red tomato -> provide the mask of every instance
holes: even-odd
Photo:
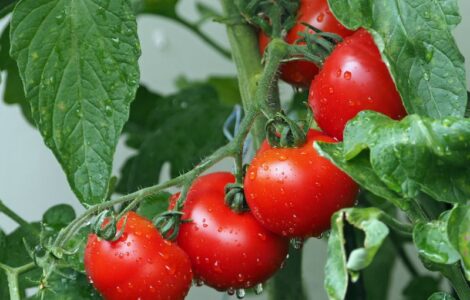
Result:
[[[298,20],[296,25],[290,29],[285,39],[289,44],[294,44],[300,37],[297,32],[305,32],[306,27],[300,23],[307,23],[325,32],[335,33],[343,37],[350,36],[353,32],[344,27],[335,17],[331,12],[328,5],[327,0],[301,0],[298,13]],[[314,77],[318,73],[318,69],[315,64],[305,61],[292,61],[281,66],[281,79],[291,84],[298,86],[309,86]],[[269,38],[261,32],[259,35],[259,42],[260,52],[264,53],[266,47],[269,42]]]
[[[319,74],[312,83],[309,95],[309,103],[314,113],[314,117],[321,129],[329,135],[341,140],[343,139],[343,131],[347,122],[363,110],[373,110],[384,114],[394,119],[400,119],[405,116],[406,112],[398,92],[386,66],[372,37],[366,30],[360,29],[357,33],[345,39],[343,43],[339,44],[328,58]]]
[[[332,138],[325,136],[320,131],[310,130],[307,136],[307,141],[301,148],[271,148],[257,154],[253,160],[247,171],[244,184],[245,196],[253,214],[262,225],[273,232],[288,237],[302,237],[317,236],[330,227],[330,219],[333,213],[340,209],[354,204],[358,190],[357,185],[344,173],[327,160],[319,155],[313,147],[314,141],[335,142]]]
[[[191,260],[195,277],[202,281],[206,284],[219,290],[246,288],[254,286],[265,281],[279,269],[288,252],[288,244],[287,240],[268,231],[258,223],[250,212],[239,214],[232,211],[224,202],[224,189],[227,184],[235,182],[233,174],[220,172],[199,177],[189,191],[183,210],[184,214],[183,219],[189,219],[193,221],[182,224],[177,240],[179,246],[187,253]]]
[[[128,212],[123,235],[118,240],[113,242],[99,239],[95,234],[89,235],[84,257],[85,270],[91,281],[100,293],[108,300],[137,299],[145,300],[170,299],[184,299],[188,292],[192,281],[191,265],[187,255],[174,243],[164,240],[151,222],[133,212]],[[117,225],[118,231],[123,224],[124,217],[119,220]]]

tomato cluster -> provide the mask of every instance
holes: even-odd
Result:
[[[286,42],[293,44],[299,38],[298,32],[307,29],[301,22],[308,23],[324,31],[333,32],[344,37],[344,41],[337,45],[320,69],[312,63],[299,61],[289,62],[281,66],[281,78],[296,86],[310,86],[309,103],[313,111],[315,120],[323,132],[310,129],[303,145],[287,148],[272,147],[266,140],[248,168],[244,178],[244,196],[251,211],[240,213],[232,211],[226,201],[226,186],[235,182],[234,174],[219,172],[199,177],[189,189],[182,210],[182,219],[188,221],[180,224],[179,233],[175,242],[165,241],[151,222],[130,211],[117,223],[117,230],[123,229],[122,234],[116,241],[101,240],[95,235],[90,235],[85,252],[85,267],[91,281],[106,299],[183,299],[189,290],[193,276],[197,282],[206,284],[218,290],[231,291],[252,287],[265,281],[281,267],[286,257],[290,238],[306,238],[320,235],[330,227],[330,218],[339,209],[354,205],[359,187],[344,173],[327,160],[318,154],[314,147],[315,142],[334,143],[342,139],[345,124],[359,112],[366,109],[378,111],[396,119],[402,118],[406,113],[399,95],[371,35],[364,29],[353,32],[343,27],[330,11],[326,0],[311,1],[301,0],[297,24],[286,34]],[[259,36],[260,52],[264,50],[270,39],[261,32]],[[170,200],[169,209],[173,209],[179,196],[175,194]]]

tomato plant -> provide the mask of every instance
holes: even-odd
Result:
[[[361,29],[339,44],[325,62],[321,71],[311,85],[309,96],[309,103],[314,113],[314,117],[317,123],[323,131],[331,136],[342,140],[344,128],[347,122],[356,116],[358,112],[365,110],[373,110],[389,116],[394,119],[402,119],[406,114],[402,101],[388,70],[372,37],[366,30]]]
[[[0,135],[4,140],[0,149],[1,181],[0,218],[0,299],[46,299],[50,300],[147,299],[215,299],[220,291],[243,298],[248,287],[259,294],[265,285],[268,300],[347,299],[470,300],[470,265],[468,236],[470,231],[470,108],[464,56],[457,43],[468,30],[454,30],[461,21],[457,1],[333,0],[225,0],[217,1],[139,0],[59,1],[53,0],[0,0]],[[62,168],[35,166],[51,159],[41,149],[23,145],[25,132],[37,131]],[[53,194],[55,199],[67,199],[81,205],[58,204],[48,208],[45,201]],[[293,95],[280,87],[280,78],[291,84]],[[38,223],[22,218],[44,211]],[[211,51],[195,46],[190,37],[201,40]],[[23,115],[29,126],[8,122]],[[324,270],[323,288],[319,288],[319,277],[314,270]],[[461,0],[460,5],[468,18],[469,2]],[[152,27],[156,18],[172,25]],[[324,242],[312,242],[311,236],[320,237]],[[160,73],[172,84],[165,86]],[[1,136],[14,128],[14,135]],[[56,171],[67,180],[54,177]],[[187,13],[194,3],[194,14]]]
[[[349,177],[327,160],[319,155],[313,147],[314,141],[320,141],[332,143],[336,141],[314,130],[309,130],[305,144],[298,148],[271,148],[257,154],[248,169],[245,179],[245,190],[247,201],[255,217],[268,229],[282,236],[295,237],[301,237],[318,236],[330,227],[330,219],[334,212],[342,208],[352,206],[355,202],[358,189],[355,183]]]
[[[191,260],[196,277],[202,282],[219,290],[224,290],[249,288],[265,281],[277,271],[286,258],[288,247],[288,240],[269,232],[257,222],[251,213],[247,212],[238,214],[230,209],[224,202],[224,189],[227,184],[235,182],[235,178],[232,174],[220,172],[199,177],[194,183],[189,191],[183,210],[184,214],[183,218],[193,220],[182,225],[177,241],[179,246],[187,253]]]
[[[163,239],[152,223],[131,211],[121,218],[116,226],[118,230],[123,230],[121,236],[115,241],[102,240],[93,234],[89,236],[84,255],[84,265],[91,282],[106,299],[184,299],[187,294],[192,282],[192,273],[189,259],[186,253],[175,244]]]
[[[293,45],[297,40],[301,38],[297,33],[307,31],[306,23],[322,31],[334,33],[344,37],[348,36],[353,33],[346,28],[338,21],[330,10],[328,5],[327,0],[312,1],[306,0],[301,0],[298,11],[298,15],[296,23],[287,33],[285,37],[286,42]],[[318,72],[318,68],[314,63],[306,61],[291,61],[282,65],[280,69],[282,79],[287,82],[294,85],[304,87],[308,87]],[[259,44],[260,52],[263,54],[270,40],[268,36],[261,31],[259,34]]]

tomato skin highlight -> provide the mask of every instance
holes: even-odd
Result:
[[[134,212],[128,212],[123,235],[115,242],[100,239],[94,234],[89,235],[84,258],[86,272],[94,286],[106,300],[131,299],[154,300],[184,299],[187,294],[192,283],[192,271],[188,256],[174,243],[164,240],[152,223]],[[118,232],[123,225],[124,216],[117,224]]]
[[[297,32],[305,32],[306,26],[300,23],[307,23],[325,32],[335,33],[344,38],[352,34],[354,32],[349,30],[341,24],[331,12],[328,5],[327,0],[301,0],[298,12],[298,19],[296,25],[290,29],[285,38],[285,41],[290,44],[294,44],[300,37]],[[317,67],[314,63],[306,61],[293,61],[281,65],[281,79],[296,86],[304,87],[308,87],[315,76],[319,71]],[[259,47],[262,55],[271,39],[260,31],[259,38]]]
[[[184,214],[183,219],[191,219],[192,222],[182,224],[177,240],[179,246],[187,253],[191,260],[195,277],[217,290],[248,288],[263,282],[273,275],[281,266],[288,252],[288,240],[270,232],[259,224],[250,212],[239,214],[232,211],[224,202],[224,189],[226,184],[235,182],[235,178],[231,173],[219,172],[199,177],[190,189],[183,210]]]
[[[330,228],[330,220],[333,213],[342,208],[353,206],[358,192],[358,187],[355,182],[326,159],[320,156],[313,147],[315,141],[322,141],[332,143],[336,141],[316,130],[309,130],[307,137],[307,142],[300,148],[271,148],[257,153],[247,171],[244,183],[245,195],[249,206],[253,214],[261,224],[273,232],[288,237],[303,237],[318,236],[324,231]]]
[[[389,72],[371,35],[365,29],[361,29],[337,46],[330,56],[326,60],[324,66],[312,83],[309,94],[309,103],[314,113],[314,117],[321,129],[327,134],[339,140],[343,140],[343,131],[347,122],[356,116],[360,111],[367,110],[377,111],[397,120],[402,118],[407,114],[402,101]]]

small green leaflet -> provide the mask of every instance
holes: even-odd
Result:
[[[450,31],[460,22],[457,0],[424,1],[404,0],[328,0],[332,11],[339,20],[347,27],[353,29],[364,27],[373,33],[376,42],[391,72],[408,112],[430,117],[439,118],[450,116],[463,117],[467,102],[464,60]]]
[[[129,146],[138,150],[137,154],[129,159],[121,171],[122,175],[116,190],[121,193],[127,193],[135,191],[140,187],[150,186],[158,183],[161,169],[164,163],[169,162],[172,178],[190,169],[213,151],[226,143],[222,128],[225,121],[231,111],[231,107],[221,103],[219,92],[209,84],[194,84],[174,95],[163,97],[152,93],[142,86],[139,90],[136,99],[132,105],[130,119],[125,128],[127,136],[126,142]]]
[[[448,237],[451,243],[460,254],[462,260],[462,264],[467,280],[470,281],[470,204],[464,205],[459,205],[452,209],[447,223],[447,231]]]
[[[450,117],[437,120],[411,115],[400,121],[395,121],[376,112],[364,111],[348,123],[345,132],[344,142],[327,147],[323,144],[318,144],[317,148],[341,168],[345,170],[355,164],[355,170],[372,170],[386,187],[403,198],[414,198],[421,191],[439,201],[451,203],[466,203],[470,197],[470,141],[470,119],[463,119]],[[354,173],[348,174],[362,185],[360,178]],[[364,160],[363,155],[369,156],[369,160]]]
[[[140,53],[136,22],[130,3],[126,0],[84,0],[80,1],[58,0],[21,0],[15,8],[11,23],[11,54],[17,61],[27,98],[31,105],[33,117],[48,147],[53,151],[66,173],[70,186],[83,204],[91,205],[104,201],[108,186],[115,148],[123,126],[128,118],[130,104],[134,97],[139,81],[138,60]]]
[[[324,286],[330,299],[335,300],[339,300],[344,299],[347,290],[349,274],[353,279],[357,279],[359,275],[358,271],[362,270],[370,265],[375,255],[389,233],[388,227],[383,223],[379,219],[383,212],[375,208],[350,208],[341,210],[333,215],[331,232],[328,242],[328,256],[325,269],[325,279]],[[344,230],[345,222],[346,221],[358,229],[364,231],[365,235],[364,246],[353,250],[347,259],[344,246],[345,242]]]
[[[418,250],[419,255],[434,263],[441,264],[452,264],[456,262],[460,259],[460,255],[451,244],[449,241],[447,231],[447,222],[449,217],[449,213],[445,212],[436,220],[426,223],[420,223],[416,224],[413,230],[413,240]]]

